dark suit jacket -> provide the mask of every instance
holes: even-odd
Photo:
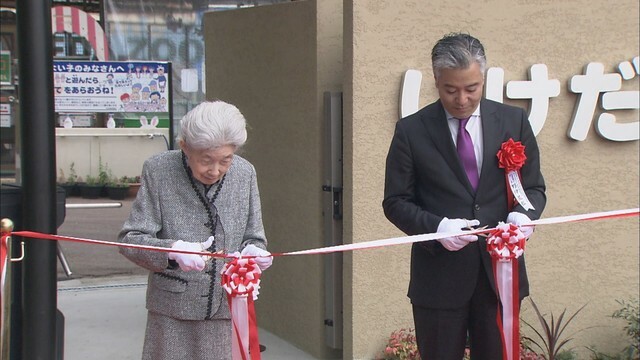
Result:
[[[500,221],[505,221],[509,212],[504,170],[498,167],[497,153],[502,143],[511,138],[524,144],[527,159],[521,170],[521,176],[524,189],[535,210],[526,211],[518,204],[512,211],[523,212],[533,220],[539,218],[546,203],[544,179],[540,171],[539,150],[526,114],[523,109],[483,99],[480,106],[484,144],[483,163],[477,191],[474,193],[457,153],[441,102],[437,101],[409,116],[398,121],[386,162],[386,173],[383,206],[386,217],[401,230],[409,235],[434,233],[443,217],[454,218],[479,219],[481,225],[493,227]],[[436,308],[462,307],[472,295],[480,269],[484,268],[495,291],[491,260],[483,237],[479,237],[479,241],[468,245],[458,251],[448,251],[437,241],[417,243],[412,246],[411,273],[408,295],[414,305]],[[521,299],[529,293],[524,257],[520,257],[519,286]]]

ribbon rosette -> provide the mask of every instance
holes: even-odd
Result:
[[[514,205],[514,198],[518,203],[522,205],[525,210],[531,210],[535,209],[525,194],[520,178],[520,170],[526,161],[525,146],[520,143],[522,142],[516,142],[511,138],[502,144],[500,149],[497,154],[499,163],[498,166],[505,169],[505,178],[507,185],[507,191],[508,207],[510,211]]]
[[[508,223],[500,222],[495,229],[490,232],[487,238],[487,249],[491,255],[496,286],[502,305],[502,316],[497,311],[497,321],[502,333],[504,348],[503,358],[509,360],[516,360],[520,358],[519,335],[519,306],[518,257],[524,254],[526,240],[518,226]]]
[[[232,358],[235,360],[260,360],[260,354],[257,324],[254,303],[257,298],[259,292],[261,271],[255,262],[253,258],[235,258],[224,266],[222,270],[222,287],[227,292],[227,296],[232,318]]]

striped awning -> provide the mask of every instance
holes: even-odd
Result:
[[[109,60],[107,39],[103,29],[95,18],[89,14],[77,8],[68,6],[56,6],[52,8],[52,33],[63,32],[73,33],[82,36],[87,39],[94,49],[97,58],[101,61],[107,61]]]

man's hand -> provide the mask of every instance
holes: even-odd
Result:
[[[522,213],[516,212],[512,212],[508,214],[506,221],[507,223],[511,223],[519,227],[520,230],[523,234],[526,240],[530,237],[534,231],[534,225],[528,226],[522,226],[531,223],[531,219],[526,215]]]
[[[479,220],[455,219],[449,219],[445,217],[440,223],[437,230],[438,233],[448,233],[459,232],[463,230],[467,230],[472,227],[480,224]],[[448,250],[451,251],[457,251],[463,248],[470,242],[474,242],[478,239],[477,235],[462,235],[458,236],[441,238],[437,240]]]
[[[202,256],[193,254],[174,253],[172,252],[168,254],[169,259],[175,260],[183,271],[202,271],[205,267],[205,261]],[[205,252],[205,249],[209,248],[214,241],[214,237],[210,236],[207,241],[203,243],[187,242],[179,240],[174,243],[171,248],[176,250],[180,250],[198,252]]]

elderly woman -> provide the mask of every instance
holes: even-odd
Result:
[[[141,186],[129,216],[119,235],[119,242],[170,248],[180,250],[232,253],[240,251],[242,255],[254,256],[259,267],[264,270],[271,265],[272,258],[266,250],[267,243],[262,222],[261,208],[255,169],[249,162],[235,153],[245,143],[247,136],[245,119],[236,107],[221,101],[202,103],[187,113],[181,121],[178,140],[180,149],[157,154],[146,161],[143,167]],[[143,359],[231,359],[231,325],[229,308],[219,279],[224,260],[188,254],[121,248],[120,252],[133,262],[149,270],[146,305],[148,313]]]

